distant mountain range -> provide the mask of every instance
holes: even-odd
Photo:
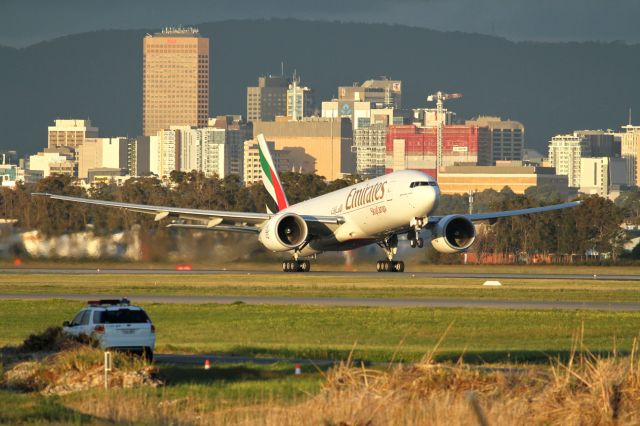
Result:
[[[439,90],[463,93],[465,98],[449,102],[449,106],[461,119],[483,114],[515,119],[525,124],[527,145],[543,153],[552,134],[585,128],[616,128],[626,123],[629,106],[640,112],[640,46],[621,43],[556,43],[512,42],[496,37],[455,32],[441,32],[420,28],[374,24],[332,23],[293,20],[234,20],[199,25],[201,33],[211,39],[211,115],[238,113],[245,115],[246,86],[255,85],[259,75],[280,73],[281,61],[290,76],[295,68],[304,84],[315,88],[319,100],[336,97],[338,87],[380,75],[403,81],[403,107],[425,106],[426,95]],[[54,118],[89,117],[104,136],[141,134],[141,68],[142,40],[145,34],[157,30],[111,30],[71,35],[21,49],[0,47],[0,149],[17,148],[21,154],[32,153],[46,146],[46,128]]]

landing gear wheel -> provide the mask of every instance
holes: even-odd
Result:
[[[405,268],[405,265],[403,261],[393,261],[381,260],[376,263],[376,270],[379,272],[404,272]]]
[[[283,272],[309,272],[311,267],[310,261],[306,260],[292,260],[288,261],[283,261],[282,266]]]
[[[404,262],[402,261],[395,261],[393,262],[392,263],[392,271],[395,272],[404,272]]]
[[[411,248],[415,248],[418,244],[418,243],[415,239],[411,239],[409,240],[410,242],[410,246]]]
[[[417,241],[417,245],[419,248],[423,248],[424,244],[424,240],[422,238],[418,238]]]
[[[304,261],[300,261],[298,264],[299,271],[303,272],[307,272],[310,271],[310,261],[306,260],[302,260]]]

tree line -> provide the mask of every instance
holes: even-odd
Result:
[[[165,228],[166,221],[155,222],[153,216],[103,207],[62,202],[40,197],[31,197],[32,193],[43,192],[124,202],[164,206],[186,207],[215,210],[265,212],[268,205],[273,212],[275,206],[261,183],[245,186],[237,176],[232,175],[224,178],[206,177],[200,172],[171,172],[169,186],[155,177],[132,178],[119,186],[114,183],[100,183],[86,190],[76,184],[75,179],[69,176],[53,175],[33,184],[18,184],[15,189],[0,188],[0,218],[17,220],[16,226],[22,230],[37,230],[45,236],[54,236],[91,229],[96,235],[105,235],[116,232],[141,232],[157,253],[150,258],[160,260],[174,241],[179,231]],[[496,253],[520,257],[538,255],[604,255],[614,261],[624,255],[623,246],[630,237],[621,227],[622,223],[640,224],[640,192],[631,191],[623,194],[614,202],[598,196],[581,196],[582,203],[579,207],[553,212],[497,220],[493,225],[480,227],[477,243],[471,249],[477,253]],[[501,191],[487,190],[473,195],[473,212],[519,209],[539,206],[562,201],[560,195],[545,187],[532,187],[523,195],[516,194],[507,187]],[[360,180],[356,175],[328,182],[321,176],[288,172],[281,175],[287,197],[292,204],[348,186]],[[467,195],[443,195],[437,214],[469,213],[469,199]],[[443,256],[428,250],[427,258],[433,261],[459,261],[459,256]],[[211,232],[209,238],[222,241],[226,236]],[[629,257],[640,258],[640,247],[636,249]],[[182,230],[182,235],[191,231]]]

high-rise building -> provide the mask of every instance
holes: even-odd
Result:
[[[386,140],[386,151],[385,172],[390,172],[407,169],[420,170],[437,178],[436,164],[437,152],[437,127],[420,127],[413,125],[403,125],[399,126],[390,126]],[[491,142],[489,128],[467,125],[444,125],[443,130],[443,159],[442,166],[447,166],[459,164],[484,165],[488,166],[492,164]]]
[[[68,147],[76,150],[88,138],[94,138],[98,137],[99,128],[93,127],[90,120],[76,119],[56,119],[53,126],[48,126],[48,148],[53,148]]]
[[[179,170],[180,164],[180,131],[175,129],[164,129],[157,132],[157,139],[152,139],[151,147],[157,151],[151,154],[152,159],[151,168],[154,173],[157,171],[157,175],[161,178],[167,178],[173,170]],[[155,159],[156,164],[152,163]]]
[[[230,164],[230,160],[227,149],[228,147],[226,135],[227,131],[225,129],[221,129],[210,127],[197,129],[198,138],[200,142],[201,150],[201,158],[200,169],[206,176],[210,177],[216,175],[222,179],[229,174]]]
[[[361,84],[355,83],[351,86],[340,86],[338,89],[338,101],[358,101],[371,102],[377,108],[390,108],[401,109],[402,82],[398,80],[390,80],[383,77],[379,79],[370,79]]]
[[[314,92],[311,88],[304,86],[300,86],[300,79],[294,74],[293,82],[289,85],[287,91],[287,117],[293,120],[298,120],[304,117],[308,117],[314,115],[315,109]]]
[[[625,131],[621,134],[621,156],[627,160],[629,173],[628,180],[630,185],[640,186],[640,161],[637,160],[640,158],[640,126],[635,126],[630,124],[622,127]]]
[[[209,119],[209,126],[225,130],[225,153],[228,163],[228,167],[225,172],[225,176],[231,174],[243,177],[244,153],[244,142],[253,138],[253,130],[252,123],[245,122],[240,115],[227,115]]]
[[[355,153],[351,150],[353,143],[353,134],[350,120],[346,118],[333,119],[329,118],[309,117],[296,121],[289,120],[285,117],[274,122],[259,121],[253,123],[253,131],[255,136],[262,133],[266,140],[274,142],[275,149],[287,151],[291,169],[303,173],[315,173],[329,180],[335,180],[347,174],[355,174]]]
[[[262,121],[274,121],[276,116],[286,116],[287,112],[287,91],[291,82],[289,78],[285,76],[264,76],[258,78],[258,86],[247,87],[247,121],[251,122]]]
[[[378,123],[367,127],[361,127],[353,130],[354,149],[356,153],[356,173],[363,178],[371,178],[383,175],[385,171],[386,145],[386,137],[388,130],[387,124]]]
[[[150,136],[140,136],[133,139],[129,139],[127,142],[127,168],[131,176],[146,176],[150,174]]]
[[[552,138],[549,144],[549,161],[551,166],[555,168],[558,175],[564,175],[568,176],[568,183],[570,187],[576,188],[580,187],[581,158],[591,156],[589,140],[576,134],[565,134],[563,135],[557,135]]]
[[[585,158],[581,158],[580,184],[579,191],[588,194],[595,194],[604,197],[609,197],[615,188],[623,187],[627,185],[627,162],[621,158],[599,157],[589,157]]]
[[[175,126],[206,126],[209,114],[209,39],[201,36],[196,28],[165,28],[161,32],[145,36],[143,43],[143,134],[147,136],[156,135],[158,131]]]
[[[467,120],[465,124],[489,128],[491,134],[493,161],[521,161],[523,158],[525,129],[522,123],[512,120],[503,120],[499,117],[487,116],[480,116],[472,120]]]
[[[598,130],[580,130],[573,132],[577,135],[588,140],[590,147],[590,155],[594,157],[604,157],[615,158],[621,156],[621,142],[620,138],[610,131]]]

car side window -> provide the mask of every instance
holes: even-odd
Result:
[[[75,326],[80,325],[81,319],[84,314],[87,311],[83,310],[76,315],[72,321],[71,320],[70,326]]]
[[[80,325],[88,325],[90,320],[91,311],[87,310],[88,311],[85,311],[80,321]]]

